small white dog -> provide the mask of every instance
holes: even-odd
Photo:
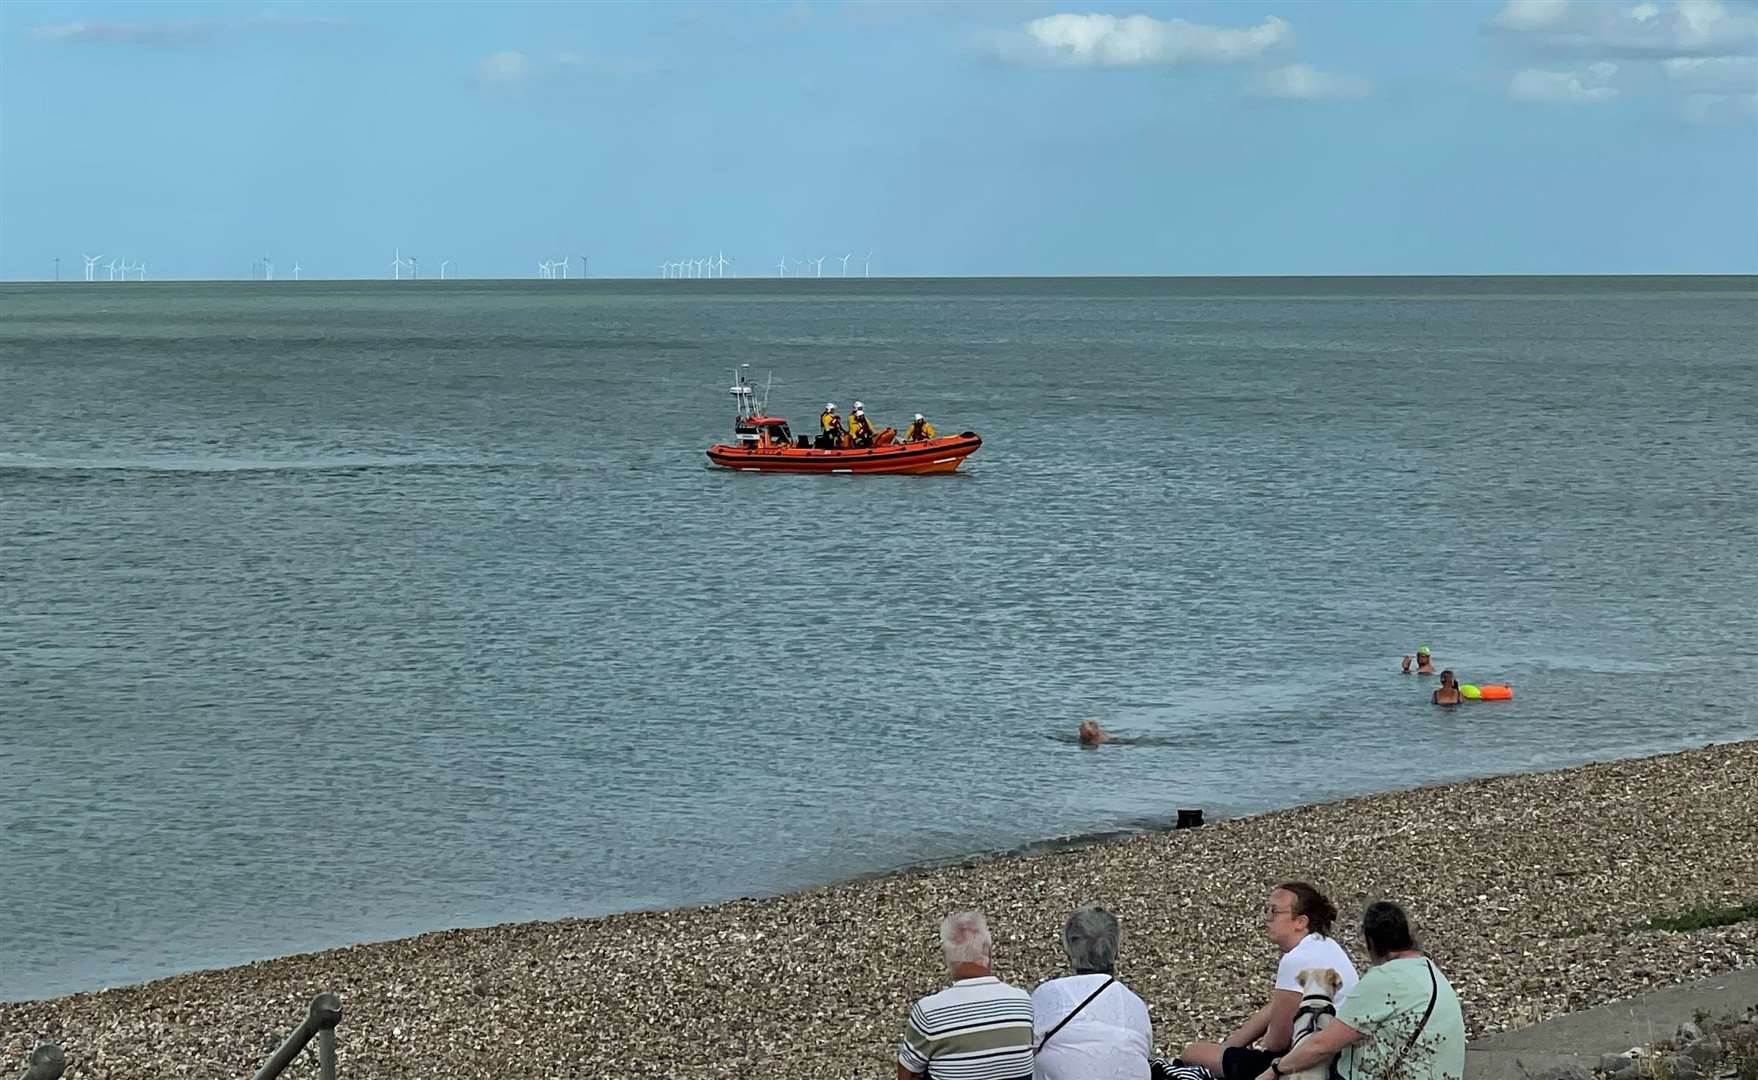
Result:
[[[1291,1048],[1299,1046],[1303,1039],[1327,1027],[1335,1021],[1335,996],[1342,986],[1341,976],[1334,969],[1303,969],[1296,978],[1304,991],[1299,1009],[1294,1017]],[[1285,1080],[1326,1080],[1331,1062],[1327,1061],[1302,1070],[1282,1074]]]

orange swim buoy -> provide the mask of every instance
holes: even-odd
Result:
[[[1512,687],[1505,684],[1485,684],[1480,686],[1480,695],[1482,700],[1510,700],[1513,696]]]

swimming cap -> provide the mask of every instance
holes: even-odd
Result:
[[[1429,646],[1423,645],[1417,649],[1418,655],[1429,655],[1430,651]]]

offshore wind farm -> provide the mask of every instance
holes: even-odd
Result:
[[[652,276],[667,280],[714,280],[740,277],[737,259],[718,249],[714,255],[661,261]],[[103,256],[84,255],[84,282],[146,281],[146,260],[130,263],[119,258],[102,265]],[[571,256],[538,260],[533,277],[539,280],[587,280],[592,278],[590,255],[580,254],[577,265]],[[773,277],[823,279],[827,256],[783,256],[771,268]],[[215,278],[164,276],[161,281],[232,280],[275,281],[275,259],[266,253],[250,259],[248,269],[237,278]],[[395,247],[384,276],[395,282],[420,281],[419,256],[407,254]],[[827,276],[873,278],[873,250],[860,254],[851,251],[835,258],[841,271]],[[427,280],[447,281],[470,277],[451,270],[456,261],[452,259],[429,260],[439,270]],[[307,279],[301,261],[294,259],[287,281],[368,279],[323,276]],[[59,257],[54,258],[54,270],[44,279],[60,282]],[[522,275],[482,275],[486,278],[514,279]],[[851,260],[859,260],[855,274],[850,273]]]

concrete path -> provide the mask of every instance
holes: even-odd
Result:
[[[1543,1070],[1572,1065],[1596,1068],[1602,1055],[1623,1053],[1636,1046],[1673,1036],[1680,1024],[1691,1019],[1698,1008],[1718,1015],[1758,1004],[1758,968],[1744,968],[1699,981],[1658,989],[1630,999],[1564,1016],[1527,1028],[1495,1034],[1471,1043],[1467,1051],[1466,1080],[1518,1080]]]

